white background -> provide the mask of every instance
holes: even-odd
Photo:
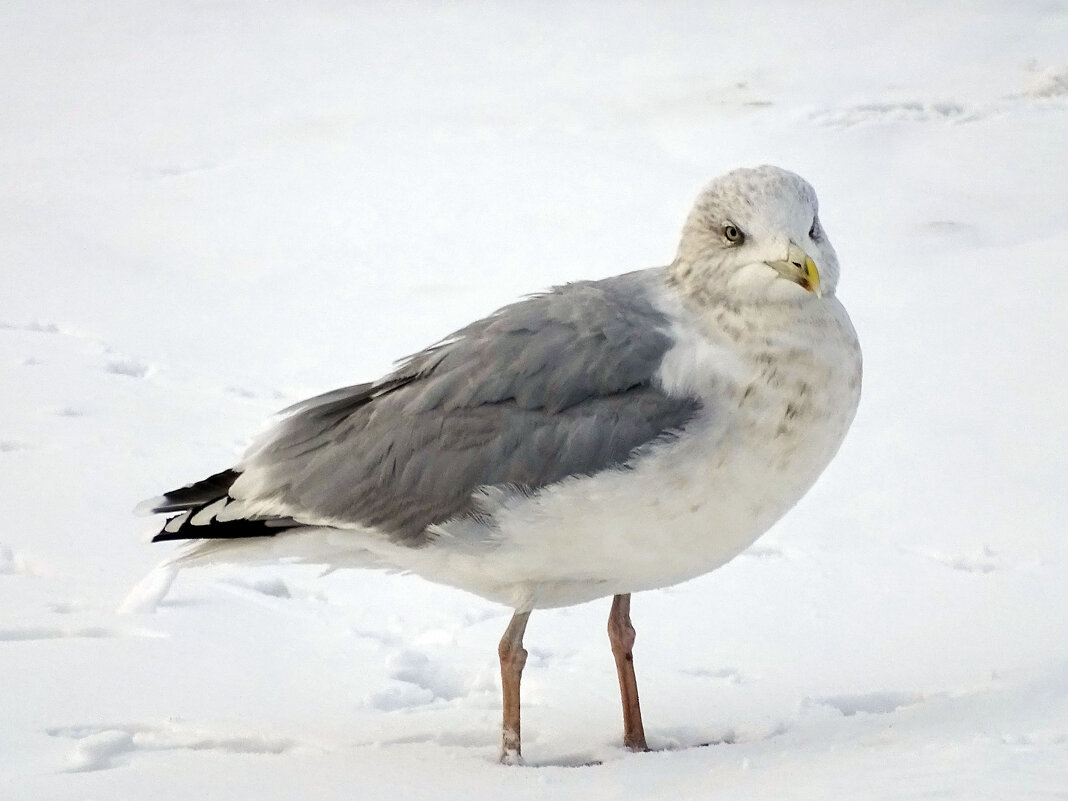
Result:
[[[1068,798],[1068,424],[1068,188],[1068,11],[1063,3],[668,3],[8,2],[0,7],[0,797],[7,799],[375,799],[379,798],[1060,799]],[[731,167],[765,162],[796,170],[815,185],[843,270],[840,292],[865,346],[865,396],[843,451],[800,505],[747,553],[710,576],[634,599],[637,669],[652,754],[623,751],[615,674],[604,630],[608,601],[533,615],[524,685],[524,769],[495,764],[500,710],[495,649],[510,611],[411,577],[287,567],[221,567],[184,572],[154,614],[116,614],[125,594],[172,546],[144,544],[150,525],[129,515],[135,502],[228,466],[274,410],[315,392],[378,377],[392,362],[528,291],[670,262],[684,215],[702,184]]]

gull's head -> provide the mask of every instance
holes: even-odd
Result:
[[[684,292],[700,301],[713,302],[720,300],[750,301],[813,302],[835,293],[839,270],[837,257],[819,221],[817,199],[811,185],[795,174],[772,165],[735,170],[712,181],[699,195],[685,225],[677,257],[671,268],[673,278]]]

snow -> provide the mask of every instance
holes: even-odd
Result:
[[[332,4],[11,2],[0,7],[0,499],[0,796],[6,799],[375,798],[1064,799],[1068,790],[1068,565],[1066,469],[1068,165],[1068,15],[1058,3],[843,3]],[[144,544],[149,524],[129,515],[136,502],[228,466],[274,411],[313,392],[378,377],[393,361],[527,291],[668,262],[690,201],[706,180],[736,165],[778,163],[811,180],[844,270],[840,292],[865,345],[865,397],[846,445],[810,495],[754,547],[715,573],[667,590],[635,595],[636,661],[651,754],[622,750],[617,687],[606,635],[607,601],[532,615],[523,696],[525,769],[495,764],[500,708],[495,648],[510,611],[412,577],[283,566],[206,568],[177,575],[149,573],[169,548]]]

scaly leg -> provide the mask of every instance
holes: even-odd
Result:
[[[516,764],[521,762],[520,718],[520,682],[527,655],[522,643],[530,612],[522,612],[516,611],[499,644],[498,650],[500,661],[502,682],[503,712],[502,740],[500,761],[505,764]]]
[[[631,750],[640,751],[649,751],[646,741],[642,721],[633,662],[632,650],[635,639],[635,632],[630,619],[630,593],[614,596],[608,623],[608,632],[619,680],[623,711],[624,733],[624,745]]]

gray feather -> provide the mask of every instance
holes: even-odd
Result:
[[[625,464],[637,448],[683,427],[699,407],[694,399],[669,397],[651,381],[672,342],[666,318],[649,301],[649,283],[663,278],[660,271],[642,271],[600,281],[573,283],[510,306],[457,332],[445,342],[413,356],[380,382],[339,389],[297,405],[269,438],[247,460],[230,494],[242,499],[244,487],[256,488],[256,499],[280,501],[299,521],[301,514],[379,528],[398,541],[415,544],[425,541],[427,526],[478,511],[473,495],[482,486],[515,486],[529,493],[572,475],[588,475]]]

